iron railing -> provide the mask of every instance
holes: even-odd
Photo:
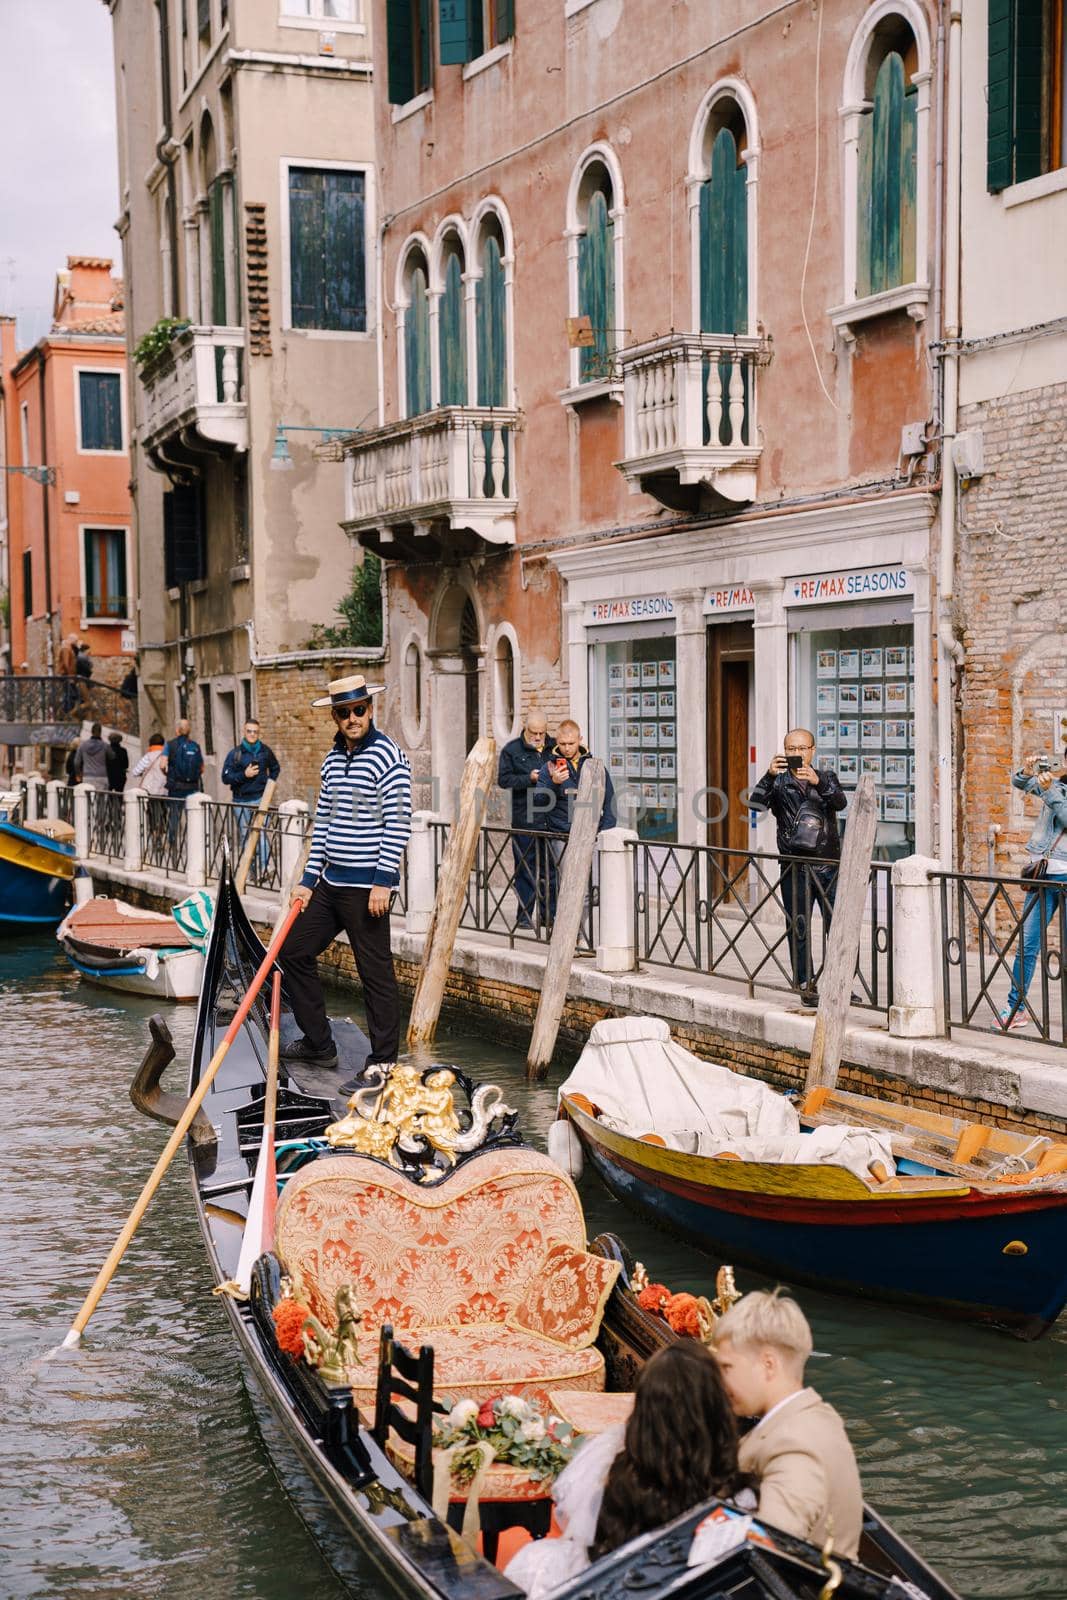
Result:
[[[64,785],[56,789],[56,812],[57,818],[73,825],[74,817],[74,790],[72,786]]]
[[[518,939],[546,943],[551,937],[556,910],[559,876],[569,837],[564,834],[515,830],[503,827],[482,826],[459,925],[476,931],[501,934],[513,942]],[[599,900],[595,855],[576,948],[582,955],[595,950]],[[444,858],[451,824],[439,822],[431,823],[434,839],[435,883]]]
[[[90,790],[88,794],[89,855],[120,862],[124,856],[124,802],[122,792]]]
[[[202,808],[205,820],[206,875],[209,883],[216,882],[222,869],[224,857],[228,853],[232,869],[237,869],[257,810],[256,804],[245,802],[207,801]],[[276,891],[282,888],[281,844],[283,833],[295,832],[303,839],[306,817],[302,814],[281,813],[277,808],[266,808],[248,869],[247,885],[264,891]]]
[[[100,682],[75,676],[50,676],[0,675],[0,722],[25,725],[62,724],[70,725],[96,721],[115,730],[135,735],[138,731],[138,707],[136,698],[125,696],[116,688]]]
[[[156,868],[166,876],[180,876],[186,874],[188,855],[187,812],[184,799],[159,796],[149,796],[140,800],[140,855],[143,868]]]
[[[634,879],[635,947],[638,961],[741,981],[751,997],[756,987],[796,991],[810,984],[798,981],[797,966],[804,963],[811,985],[817,986],[824,962],[827,927],[824,912],[832,908],[839,862],[706,846],[662,845],[635,840],[631,845]],[[872,863],[865,919],[853,989],[853,1004],[885,1011],[893,997],[891,863]],[[803,962],[805,941],[809,954]]]
[[[1036,1035],[1049,1044],[1067,1047],[1067,880],[1050,878],[1039,885],[1028,879],[934,871],[930,878],[939,884],[943,983],[947,1029],[956,1026],[1002,1035],[1019,1027],[1023,1038],[1033,1040]],[[1032,967],[1030,982],[1026,984],[1024,961]]]

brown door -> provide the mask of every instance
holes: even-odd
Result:
[[[708,843],[724,848],[746,850],[749,841],[748,814],[739,797],[749,783],[749,700],[754,651],[751,622],[736,622],[717,625],[709,629],[708,662],[708,788],[721,791],[724,797],[709,795],[708,816],[719,819],[708,823]]]

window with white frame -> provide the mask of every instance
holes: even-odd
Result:
[[[366,173],[362,170],[293,165],[288,167],[289,280],[290,326],[297,329],[358,333],[367,332],[366,227]]]
[[[462,240],[453,231],[445,239],[440,261],[441,284],[437,311],[440,387],[439,404],[461,406],[468,404],[467,373],[466,308],[464,279],[465,260]]]
[[[402,662],[401,696],[402,716],[407,742],[412,745],[420,744],[423,736],[425,691],[422,647],[418,639],[413,636],[408,641],[404,650]]]
[[[568,278],[570,363],[571,389],[587,384],[596,386],[595,393],[617,379],[616,350],[623,341],[622,231],[624,218],[621,170],[613,151],[604,144],[593,145],[582,157],[572,176],[567,203]]]
[[[431,385],[428,274],[426,258],[421,248],[410,249],[406,258],[403,275],[404,309],[404,344],[403,367],[405,386],[405,416],[412,417],[427,413],[431,407]]]
[[[509,632],[501,630],[495,642],[493,660],[493,706],[495,730],[498,740],[505,741],[515,736],[518,704],[516,659],[514,644]]]
[[[123,448],[121,374],[114,371],[83,371],[78,372],[78,401],[79,449],[84,452],[121,452]]]
[[[357,22],[361,20],[361,10],[358,0],[282,0],[281,9],[281,19],[283,23],[291,19],[309,19],[320,20],[325,23],[338,22]]]
[[[475,318],[477,353],[477,405],[490,407],[505,407],[509,401],[507,294],[504,261],[506,247],[500,218],[493,212],[485,216],[479,231],[476,266],[478,271],[475,288]]]
[[[83,529],[84,589],[84,615],[88,621],[126,621],[130,615],[127,576],[126,530],[121,528],[88,528]]]

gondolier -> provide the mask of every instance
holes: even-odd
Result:
[[[363,989],[372,1050],[367,1064],[395,1062],[399,1044],[400,1010],[391,950],[389,912],[392,895],[399,883],[400,860],[410,835],[411,777],[408,759],[396,743],[373,724],[373,698],[383,689],[369,686],[360,674],[330,682],[327,695],[312,702],[317,707],[330,707],[338,733],[321,769],[319,797],[306,872],[292,897],[306,904],[282,955],[287,989],[302,1036],[282,1052],[283,1058],[323,1068],[336,1067],[338,1058],[315,961],[342,929],[347,933]]]

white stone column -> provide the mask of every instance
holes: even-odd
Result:
[[[41,778],[34,772],[26,776],[25,785],[26,802],[25,809],[25,820],[37,820],[43,816],[42,795],[43,784]]]
[[[596,966],[599,971],[614,973],[633,971],[637,965],[634,926],[634,885],[633,858],[629,846],[637,841],[639,835],[632,829],[618,827],[603,831],[596,840],[599,857],[599,940],[596,952]]]
[[[673,594],[676,617],[676,690],[677,788],[678,798],[677,835],[679,844],[702,844],[706,842],[706,826],[702,820],[708,809],[698,800],[707,784],[707,682],[706,623],[702,613],[703,588]]]
[[[914,682],[915,690],[914,733],[915,782],[914,787],[915,821],[915,851],[917,856],[927,856],[934,847],[934,798],[932,775],[935,759],[936,732],[934,706],[931,594],[932,581],[930,571],[921,566],[910,564],[914,585],[913,608]]]
[[[89,787],[82,782],[74,787],[74,808],[75,852],[78,859],[83,862],[89,858],[90,831],[89,826]]]
[[[889,1009],[889,1033],[895,1037],[918,1038],[944,1035],[945,1016],[938,885],[929,874],[943,870],[940,861],[915,854],[892,863],[893,925],[893,988],[895,1000]]]
[[[283,891],[296,870],[306,836],[305,828],[310,827],[309,807],[302,800],[289,800],[279,805],[280,831],[280,881]]]
[[[187,837],[187,851],[186,880],[190,888],[205,887],[207,882],[206,817],[204,811],[208,796],[198,792],[189,795],[185,802]]]
[[[429,928],[435,901],[436,885],[434,850],[435,837],[432,824],[442,820],[435,812],[417,811],[412,815],[412,830],[407,849],[407,895],[405,915],[405,928],[407,933],[418,936],[424,936]]]
[[[755,597],[754,620],[755,727],[754,736],[757,776],[764,773],[772,757],[781,747],[781,742],[789,725],[787,624],[781,578],[767,580],[754,579],[749,582]]]
[[[563,651],[566,657],[570,717],[579,723],[586,739],[601,737],[600,730],[594,730],[590,720],[588,649],[584,620],[584,603],[567,599],[563,604]]]
[[[45,786],[45,814],[49,819],[58,820],[59,816],[59,790],[67,785],[61,780],[49,780]]]
[[[141,822],[142,806],[147,803],[147,792],[136,786],[123,791],[123,866],[126,871],[140,871],[143,866],[141,843]]]
[[[467,753],[465,746],[466,712],[466,688],[463,660],[457,655],[428,652],[432,663],[429,675],[431,750],[431,772],[436,788],[433,806],[448,821],[454,816],[457,794]]]

